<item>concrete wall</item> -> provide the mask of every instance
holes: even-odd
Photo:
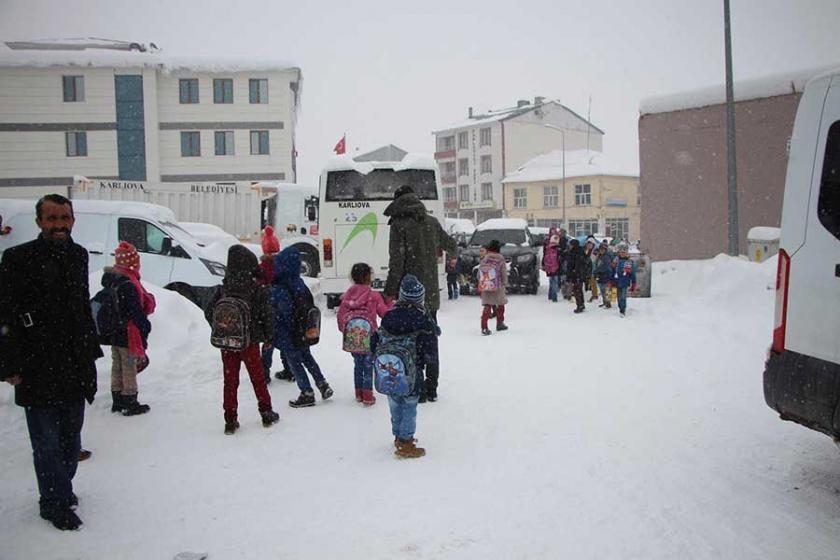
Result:
[[[709,258],[728,251],[725,105],[707,107],[641,116],[639,120],[640,175],[643,209],[641,213],[641,240],[654,260]],[[800,95],[792,94],[736,103],[736,141],[740,242],[740,253],[745,254],[747,250],[746,234],[754,225],[779,227],[787,160],[786,149]]]

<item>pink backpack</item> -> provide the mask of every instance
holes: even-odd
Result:
[[[501,268],[504,261],[493,259],[485,259],[479,264],[478,277],[478,288],[479,292],[494,292],[499,290],[501,286],[502,273]]]

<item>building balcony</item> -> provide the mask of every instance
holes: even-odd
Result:
[[[439,151],[434,152],[434,158],[437,160],[454,159],[456,155],[456,151],[454,148],[449,150]]]
[[[456,177],[453,173],[452,175],[442,175],[440,181],[441,179],[441,183],[446,184],[452,184],[456,183]]]

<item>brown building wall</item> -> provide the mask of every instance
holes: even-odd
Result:
[[[728,214],[725,104],[642,116],[639,120],[641,214],[641,241],[654,260],[709,258],[728,251]],[[786,152],[800,93],[736,102],[736,148],[740,242],[740,253],[747,254],[747,232],[754,226],[779,226],[787,161]]]

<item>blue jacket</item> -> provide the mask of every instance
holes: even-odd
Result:
[[[636,283],[636,263],[629,258],[624,258],[617,256],[613,261],[613,281],[618,288],[626,288]]]
[[[423,384],[423,372],[425,366],[437,360],[437,341],[438,327],[427,313],[412,305],[398,302],[395,307],[384,315],[380,327],[395,335],[402,335],[420,331],[421,333],[416,340],[417,357],[416,355],[417,377],[412,397],[419,395]],[[375,351],[378,338],[375,333],[371,341],[371,352]]]
[[[595,276],[598,283],[604,284],[610,281],[613,277],[612,264],[612,257],[606,252],[605,254],[597,256],[594,265]]]
[[[310,291],[300,276],[301,258],[298,249],[290,247],[280,252],[274,259],[274,277],[272,281],[272,304],[274,311],[274,347],[285,353],[296,348],[292,341],[295,296],[303,295],[312,298]]]

